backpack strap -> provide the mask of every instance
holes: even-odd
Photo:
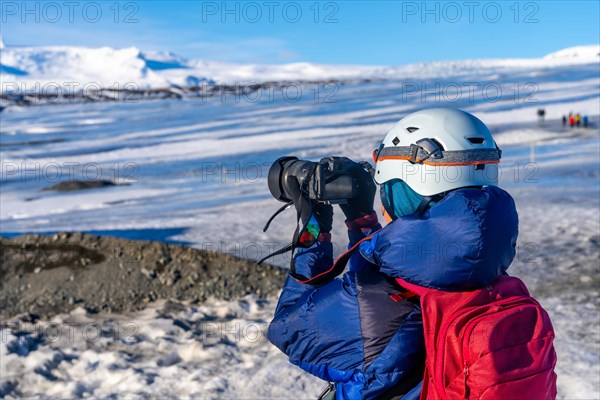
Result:
[[[396,282],[401,286],[410,292],[417,294],[418,296],[422,296],[425,294],[434,292],[438,291],[435,289],[429,288],[410,283],[405,280],[401,278],[395,278]]]
[[[389,297],[395,302],[401,302],[401,301],[416,297],[419,296],[415,293],[410,291],[404,291],[406,292],[402,292],[391,294]]]

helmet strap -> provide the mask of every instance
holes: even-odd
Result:
[[[432,196],[424,196],[421,202],[418,206],[415,212],[418,216],[421,216],[429,207],[430,203],[434,200]]]

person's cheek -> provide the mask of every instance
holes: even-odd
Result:
[[[381,206],[381,210],[386,224],[388,224],[393,221],[392,220],[391,216],[388,214],[383,206]]]

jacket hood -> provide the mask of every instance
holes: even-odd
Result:
[[[466,290],[480,288],[488,285],[505,273],[515,256],[518,231],[518,217],[514,201],[506,191],[494,186],[480,188],[470,188],[460,189],[452,192],[421,216],[414,215],[398,218],[374,235],[372,241],[361,243],[360,250],[364,256],[380,266],[380,271],[394,278],[400,278],[416,285],[450,291]]]

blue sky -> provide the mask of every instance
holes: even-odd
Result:
[[[284,1],[274,0],[239,2],[205,1],[86,1],[71,3],[62,1],[34,2],[4,1],[0,4],[2,36],[7,45],[65,45],[127,47],[133,46],[146,50],[169,50],[188,58],[198,58],[247,63],[281,63],[301,61],[340,64],[396,65],[425,61],[472,58],[537,57],[569,46],[600,43],[600,2],[596,1],[430,1]]]

